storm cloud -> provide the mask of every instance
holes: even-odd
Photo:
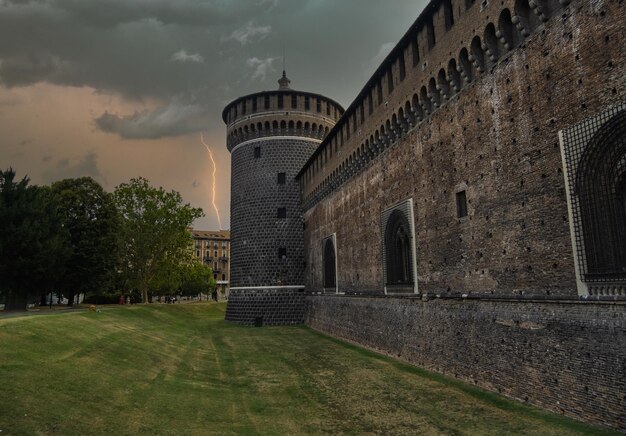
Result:
[[[63,178],[91,175],[109,190],[133,177],[142,176],[159,185],[181,191],[186,201],[211,211],[210,194],[217,187],[217,200],[224,223],[228,223],[230,168],[221,113],[226,104],[242,95],[277,88],[283,67],[283,47],[286,53],[286,70],[294,89],[324,94],[347,106],[374,71],[380,61],[420,13],[427,1],[331,0],[0,0],[0,162],[32,178],[33,183],[46,183]],[[202,131],[218,162],[217,186],[213,186],[211,165],[199,138]],[[197,225],[206,228],[217,228],[218,220],[209,213]]]
[[[378,18],[383,18],[389,6],[374,0],[348,0],[340,3],[316,0],[205,0],[106,0],[0,0],[0,84],[8,87],[27,86],[41,82],[64,86],[90,87],[101,93],[115,94],[140,103],[149,98],[162,102],[157,110],[143,109],[134,114],[103,113],[95,118],[95,125],[104,131],[119,134],[123,139],[156,138],[218,127],[221,106],[241,94],[274,87],[283,46],[287,48],[288,70],[295,86],[305,86],[311,77],[324,77],[339,85],[341,81],[331,79],[355,64],[346,60],[346,54],[361,50],[375,32],[386,33],[371,27]],[[373,68],[364,58],[357,82],[364,81]],[[345,96],[359,91],[353,87],[335,98],[349,103]],[[350,18],[357,10],[366,17],[363,23]],[[321,89],[314,82],[309,88],[315,91],[336,91]],[[410,0],[397,1],[406,7]],[[370,59],[376,54],[368,47]],[[198,119],[206,116],[204,127]],[[181,95],[189,96],[186,101],[181,101]],[[398,37],[402,30],[391,32]],[[377,38],[374,50],[381,45]]]

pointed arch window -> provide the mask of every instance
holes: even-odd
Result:
[[[406,201],[383,213],[383,259],[385,287],[386,292],[415,292],[417,288],[415,275],[416,273],[412,222],[413,216],[411,199]]]
[[[334,235],[323,240],[323,279],[325,292],[336,292],[337,285],[336,276],[336,256]]]
[[[606,295],[626,295],[626,104],[622,104],[560,132],[561,143],[566,181],[568,204],[570,208],[570,224],[572,228],[572,241],[576,262],[576,275],[579,294]]]

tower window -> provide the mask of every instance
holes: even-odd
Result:
[[[287,251],[286,247],[279,247],[278,252],[278,258],[282,260],[285,260],[287,256]]]
[[[261,157],[261,148],[260,146],[256,146],[255,148],[254,146],[254,158],[257,159]]]
[[[392,93],[394,88],[393,77],[393,70],[391,66],[388,72],[388,94],[390,94]]]
[[[305,110],[310,110],[310,98],[309,96],[305,96]]]
[[[283,109],[284,105],[284,99],[282,94],[280,94],[276,97],[278,97],[278,107],[279,109]]]
[[[318,113],[321,113],[322,110],[321,105],[321,101],[318,97],[316,100],[316,109]]]
[[[277,175],[277,184],[282,185],[284,185],[286,182],[286,173],[282,172],[279,172]]]
[[[285,207],[281,207],[277,209],[277,218],[282,219],[287,218],[287,212]]]
[[[405,64],[404,53],[401,53],[399,57],[399,71],[400,81],[403,81],[405,78],[406,72],[405,68]]]
[[[378,105],[381,105],[383,102],[383,94],[382,83],[380,82],[379,81],[377,89],[378,99]]]
[[[264,107],[265,109],[269,109],[270,107],[270,96],[268,95],[267,94],[264,98]]]
[[[292,109],[296,109],[297,107],[297,96],[296,94],[292,94],[291,99],[291,107]]]
[[[467,216],[468,215],[467,206],[466,191],[464,190],[457,193],[456,194],[457,216],[458,218],[462,218]]]
[[[255,113],[258,109],[258,107],[257,98],[255,98],[257,97],[253,98],[252,103],[253,108],[252,106],[253,113],[254,111]]]
[[[332,114],[331,113],[330,103],[326,102],[326,114],[328,115]]]
[[[247,110],[247,102],[244,100],[242,103],[242,115],[245,115]]]

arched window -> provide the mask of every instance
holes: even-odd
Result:
[[[463,48],[460,52],[459,57],[459,67],[457,69],[467,84],[473,80],[473,69],[472,64],[469,59],[469,55],[467,49]]]
[[[324,287],[325,291],[336,291],[336,262],[335,249],[333,237],[329,237],[324,241],[323,254],[323,263],[324,267],[323,270],[324,278],[323,276]]]
[[[583,280],[589,282],[608,280],[615,280],[626,283],[626,108],[616,114],[596,132],[581,158],[576,176],[575,192],[579,199],[585,258],[585,267],[583,273]]]
[[[412,252],[411,233],[408,219],[405,212],[400,209],[396,209],[390,215],[385,228],[384,238],[385,254],[386,280],[386,287],[391,290],[413,290]]]
[[[485,63],[484,54],[480,37],[475,36],[471,43],[471,51],[472,61],[478,71],[484,72],[485,68]]]

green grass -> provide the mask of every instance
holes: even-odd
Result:
[[[97,313],[81,312],[0,319],[0,436],[16,434],[298,434],[306,433],[465,434],[594,434],[602,431],[479,390],[471,386],[403,364],[394,360],[322,335],[304,327],[249,328],[228,324],[223,321],[225,306],[221,304],[189,304],[119,307]]]

